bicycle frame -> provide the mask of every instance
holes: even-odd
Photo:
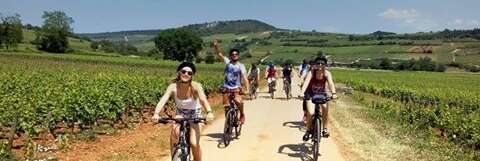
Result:
[[[190,123],[200,123],[205,122],[206,118],[182,118],[178,119],[172,118],[162,118],[158,121],[161,123],[166,123],[170,120],[176,122],[174,123],[180,124],[180,130],[177,143],[174,144],[172,148],[173,153],[172,154],[172,160],[173,160],[177,157],[178,157],[183,161],[189,161],[190,159],[190,142],[188,141],[190,137]],[[180,155],[176,153],[181,152]]]
[[[283,80],[284,84],[284,90],[287,98],[290,98],[291,92],[291,83],[288,79],[290,78],[287,77],[282,78],[285,80]]]
[[[237,139],[240,134],[241,129],[241,125],[239,122],[238,117],[239,113],[239,109],[235,102],[235,94],[233,93],[229,93],[230,102],[229,103],[230,105],[225,114],[226,118],[225,121],[223,139],[225,146],[228,146],[231,140],[231,137],[233,133],[233,129],[235,128],[236,135]]]

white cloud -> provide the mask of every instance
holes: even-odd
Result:
[[[396,21],[400,23],[400,25],[417,30],[423,31],[427,31],[435,29],[437,25],[434,21],[422,15],[421,13],[414,9],[396,9],[390,8],[385,11],[378,14],[381,17],[388,20]]]
[[[464,23],[462,19],[455,19],[453,23],[459,25],[463,24]]]
[[[477,27],[480,27],[480,21],[476,20],[471,20],[471,22],[470,20],[471,24]]]
[[[420,17],[420,15],[415,9],[405,10],[398,10],[390,8],[383,12],[378,14],[380,16],[387,19],[398,20],[406,20],[410,21],[415,19],[419,17]]]
[[[476,20],[477,19],[467,20],[459,18],[456,19],[451,21],[448,21],[444,26],[444,28],[457,29],[464,29],[479,28],[480,26],[480,21]]]

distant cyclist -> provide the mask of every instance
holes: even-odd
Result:
[[[312,116],[314,112],[314,105],[309,101],[314,94],[320,94],[327,95],[327,85],[331,93],[333,99],[337,98],[336,93],[335,84],[334,86],[333,78],[330,72],[326,69],[327,59],[322,56],[315,59],[311,69],[308,73],[302,88],[302,93],[304,93],[304,104],[306,104],[307,110],[306,116],[307,118],[307,129],[311,129],[312,123]],[[324,130],[323,136],[328,137],[330,134],[328,130],[328,119],[329,115],[328,110],[328,104],[321,104],[322,117],[322,121],[324,125]],[[309,138],[312,133],[311,131],[307,131],[303,138],[306,142]]]
[[[308,71],[309,64],[307,60],[305,59],[304,58],[303,62],[299,67],[299,77],[300,77],[305,73]]]
[[[293,68],[291,64],[289,63],[285,63],[282,70],[282,74],[284,78],[284,80],[285,78],[287,82],[288,80],[288,85],[290,85],[289,89],[290,88],[291,90],[291,85],[292,81],[291,80]],[[284,83],[284,88],[286,88],[285,84]],[[287,97],[289,97],[288,95]]]
[[[255,91],[251,91],[249,92],[255,93],[257,89],[258,87],[259,80],[260,70],[255,63],[252,63],[251,66],[250,71],[249,69],[247,76],[248,74],[248,79],[251,86],[253,86],[254,87],[250,87],[255,90]],[[256,98],[256,96],[255,94],[251,97]]]
[[[177,68],[177,76],[174,83],[170,84],[167,88],[164,94],[159,102],[156,106],[154,116],[151,118],[156,121],[160,119],[159,115],[170,98],[173,97],[175,101],[176,113],[175,117],[192,118],[197,118],[201,116],[201,107],[205,108],[207,115],[207,120],[213,120],[213,115],[211,107],[208,101],[201,84],[196,82],[192,81],[193,76],[196,71],[194,64],[186,62],[182,62]],[[195,123],[191,123],[190,126],[191,129],[190,133],[190,143],[195,161],[202,161],[202,152],[200,146],[201,126]],[[172,130],[170,135],[171,149],[178,141],[180,130],[180,124],[173,124]]]
[[[239,50],[235,49],[231,49],[229,55],[230,59],[225,56],[220,52],[219,48],[219,44],[216,39],[214,42],[214,48],[216,53],[218,57],[222,59],[226,65],[224,72],[225,74],[223,89],[224,94],[223,99],[224,107],[227,108],[231,105],[229,105],[230,100],[229,93],[233,93],[235,97],[235,101],[240,111],[240,121],[243,125],[245,122],[244,104],[241,95],[243,93],[248,93],[249,85],[247,77],[247,73],[244,65],[239,62],[240,58],[240,54]],[[242,90],[242,84],[247,88],[244,90]]]
[[[278,76],[278,74],[273,63],[269,63],[267,67],[266,68],[265,73],[265,77],[267,80],[267,82],[269,85],[272,84],[272,90],[274,91],[270,91],[268,92],[273,92],[277,89],[275,89],[276,84],[276,80]]]

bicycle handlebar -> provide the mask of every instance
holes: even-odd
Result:
[[[173,118],[167,117],[163,117],[159,119],[158,122],[159,123],[165,124],[169,122],[170,121],[175,121],[177,123],[181,123],[185,121],[191,121],[195,123],[202,123],[206,122],[206,118],[201,117],[197,118]]]

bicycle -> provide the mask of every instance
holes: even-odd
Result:
[[[239,120],[239,116],[240,112],[238,107],[234,100],[235,96],[234,92],[229,92],[228,96],[230,99],[229,105],[230,105],[226,112],[226,115],[224,127],[223,140],[225,147],[228,146],[233,137],[232,136],[234,130],[235,132],[235,138],[237,138],[241,135],[241,131],[242,125]]]
[[[253,99],[254,97],[257,98],[257,95],[258,97],[256,90],[257,92],[256,82],[257,84],[256,80],[250,80],[250,91],[249,96],[250,94],[250,99]]]
[[[286,96],[287,100],[288,99],[292,98],[291,90],[291,86],[290,82],[287,77],[284,77],[284,82],[283,80],[284,86],[284,88],[283,88],[285,92]]]
[[[190,124],[191,122],[196,123],[204,123],[206,122],[206,118],[171,118],[167,117],[169,118],[161,118],[157,121],[160,123],[166,124],[170,121],[174,121],[176,123],[180,124],[180,131],[178,141],[174,146],[173,149],[172,157],[172,161],[190,161],[191,156],[190,155],[190,141],[189,143],[190,135]]]
[[[268,85],[269,89],[269,93],[270,93],[272,100],[274,97],[276,83],[276,80],[273,80],[273,77],[271,81]]]
[[[314,105],[315,103],[315,110],[314,112],[312,121],[313,125],[312,125],[310,130],[312,133],[312,139],[313,145],[312,150],[314,161],[318,161],[319,151],[319,144],[323,135],[324,130],[322,122],[322,114],[320,109],[320,105],[325,104],[334,98],[330,96],[328,96],[324,93],[317,93],[313,95],[312,96],[311,100]]]

